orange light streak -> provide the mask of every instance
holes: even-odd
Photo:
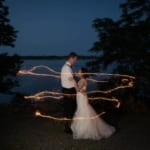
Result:
[[[103,112],[94,116],[88,117],[75,117],[71,119],[70,118],[62,117],[61,118],[55,117],[49,115],[45,115],[41,114],[41,112],[40,111],[36,111],[35,114],[35,116],[40,116],[40,117],[54,120],[61,121],[65,121],[78,120],[90,120],[95,119],[99,117],[104,114],[106,113],[104,112]]]
[[[108,90],[103,91],[101,90],[97,90],[89,92],[88,91],[89,94],[94,93],[101,93],[108,94],[113,92],[114,91],[121,89],[129,88],[133,87],[133,81],[132,81],[127,84],[129,85],[123,85],[125,86],[121,85],[116,87]]]
[[[36,99],[37,101],[40,100],[47,98],[60,99],[64,97],[62,96],[56,96],[58,97],[54,96],[38,96],[32,95],[34,96],[26,96],[23,98],[28,99]]]
[[[59,75],[47,74],[36,73],[32,72],[29,70],[20,70],[20,72],[19,70],[17,74],[20,75],[29,75],[42,76],[46,77],[47,76],[58,78],[60,78],[60,76]]]
[[[38,65],[40,66],[35,66],[28,70],[28,71],[32,72],[39,68],[43,68],[49,71],[50,72],[54,73],[55,74],[60,74],[60,73],[49,67],[44,65]]]
[[[51,68],[47,66],[43,65],[38,65],[40,66],[35,66],[28,70],[20,70],[18,71],[18,75],[28,75],[43,76],[49,76],[53,77],[60,78],[60,72],[58,72]],[[135,77],[133,76],[118,74],[114,74],[102,73],[85,73],[91,75],[106,76],[113,76],[124,77],[132,79],[135,79]],[[47,70],[52,73],[54,74],[46,74],[32,72],[34,71],[39,68],[43,68]],[[96,82],[102,82],[104,83],[109,81],[101,81],[90,78],[88,78],[89,81]],[[76,75],[79,73],[73,73]]]
[[[65,95],[71,96],[72,95],[76,95],[74,94],[65,94],[57,92],[47,91],[44,91],[40,92],[34,95],[28,96],[23,97],[26,99],[34,99],[39,100],[45,98],[49,98],[60,99]],[[133,87],[133,81],[132,81],[127,84],[129,85],[123,86],[119,86],[115,88],[103,91],[102,90],[98,90],[87,92],[87,94],[97,93],[101,93],[108,94],[113,92],[114,91],[121,89]],[[61,95],[59,96],[53,96],[53,95]],[[53,94],[51,95],[49,95],[49,94]],[[46,94],[47,94],[48,94],[47,96]]]
[[[117,98],[113,97],[113,98],[99,97],[89,98],[91,97],[87,98],[91,101],[96,101],[94,100],[102,101],[100,100],[108,101],[117,102],[116,108],[119,108],[120,106],[120,102]]]
[[[114,76],[127,78],[134,79],[136,78],[133,76],[120,74],[116,74],[104,73],[88,73],[90,74],[94,74],[100,76]]]
[[[43,65],[38,65],[40,66],[35,66],[28,70],[23,70],[25,71],[32,72],[36,70],[38,68],[43,68],[49,71],[50,72],[54,73],[55,74],[60,74],[60,72],[58,72],[51,68],[47,66]],[[135,77],[133,76],[118,74],[114,74],[106,73],[85,73],[88,74],[94,75],[107,76],[117,76],[124,77],[132,79],[135,79]],[[21,71],[20,69],[19,73]],[[75,74],[77,74],[76,72]]]
[[[61,95],[66,95],[64,94],[55,92],[47,91],[42,91],[44,92],[40,92],[34,95],[30,96],[26,96],[23,98],[28,99],[33,99],[37,101],[41,101],[45,98],[50,98],[57,99],[58,100],[63,98],[63,96],[57,96],[45,95],[46,94],[53,94],[54,95],[54,94],[58,95],[63,94]],[[108,101],[117,102],[117,106],[115,107],[119,108],[120,107],[120,103],[119,100],[113,97],[114,98],[99,97],[89,97],[88,99],[91,101],[96,101],[94,100],[100,101],[105,100],[103,101]],[[67,94],[70,95],[74,95],[72,94]]]
[[[118,74],[117,74],[99,73],[85,73],[90,75],[105,76],[110,76],[123,77],[125,78],[121,80],[123,84],[127,83],[125,84],[127,85],[120,85],[114,88],[107,90],[98,90],[87,92],[87,94],[100,93],[108,94],[120,89],[128,88],[133,87],[134,82],[132,81],[136,78],[133,76]],[[60,78],[60,72],[58,72],[51,68],[47,66],[41,65],[37,66],[35,66],[28,70],[20,70],[18,71],[18,75],[29,75],[47,77],[45,76],[51,77]],[[40,92],[30,96],[26,96],[23,98],[28,99],[34,99],[37,101],[44,100],[42,99],[48,98],[59,99],[63,98],[64,95],[66,95],[70,96],[74,94],[64,94],[59,92],[47,91],[43,91],[41,92]],[[58,118],[51,116],[41,114],[38,110],[37,112],[36,110],[35,115],[38,116],[45,118],[62,121],[72,120],[81,119],[79,120],[90,119],[94,119],[100,116],[106,112],[103,112],[95,116],[89,117],[88,118],[84,117],[78,117],[73,119],[65,118]],[[98,97],[89,97],[88,99],[91,101],[97,100],[99,101],[103,101],[101,100],[116,102],[116,106],[114,107],[119,108],[120,106],[120,101],[117,99],[113,97],[114,98]],[[38,73],[34,72],[34,71],[39,68],[43,68],[50,72],[48,73]],[[98,83],[99,82],[105,83],[109,81],[104,81],[96,80],[90,77],[90,78],[86,79],[89,81],[96,82]],[[75,73],[75,75],[78,75],[78,73]]]
[[[108,83],[108,81],[104,81],[96,80],[91,78],[87,78],[88,81],[96,82],[99,83],[97,82],[104,83]]]

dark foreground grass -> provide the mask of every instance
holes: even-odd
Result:
[[[150,150],[150,116],[143,114],[127,114],[123,115],[119,121],[118,126],[118,132],[111,137],[107,139],[103,139],[98,141],[88,140],[73,140],[72,135],[69,135],[63,132],[63,123],[55,121],[42,118],[38,118],[34,117],[31,113],[2,113],[0,116],[0,120],[1,124],[0,129],[0,150],[81,150],[79,149],[86,150]]]

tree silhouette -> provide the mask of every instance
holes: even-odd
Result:
[[[7,53],[1,53],[0,56],[0,92],[6,93],[10,92],[11,88],[17,85],[17,82],[16,75],[20,67],[22,61],[18,55],[10,56],[9,57]],[[0,0],[0,47],[7,46],[13,47],[15,46],[14,42],[16,41],[16,35],[17,31],[15,31],[14,27],[9,24],[10,22],[10,21],[7,17],[9,13],[8,8],[8,7],[4,5],[4,0]]]
[[[136,76],[136,86],[137,92],[136,90],[138,96],[143,96],[149,98],[150,88],[150,68],[149,64],[150,56],[150,0],[127,0],[127,2],[121,4],[120,7],[122,11],[121,15],[118,21],[114,21],[109,18],[104,18],[100,19],[98,18],[93,21],[93,26],[98,34],[98,41],[95,42],[90,50],[91,52],[96,53],[96,58],[91,61],[87,63],[91,70],[97,70],[106,69],[110,64],[115,63],[115,67],[113,71],[115,73],[128,74]]]
[[[16,40],[16,35],[17,31],[15,31],[13,27],[9,24],[10,21],[7,16],[9,15],[8,7],[4,5],[4,0],[0,0],[0,46],[9,46],[14,47],[14,43]]]

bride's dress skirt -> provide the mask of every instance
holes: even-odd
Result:
[[[74,120],[72,121],[71,128],[73,132],[73,138],[76,139],[89,139],[98,140],[102,138],[107,138],[111,136],[115,131],[115,128],[112,126],[108,124],[102,119],[100,117],[96,117],[93,119],[89,119],[91,118],[90,117],[96,116],[98,115],[92,107],[88,102],[88,100],[87,96],[79,92],[77,94],[77,109],[73,118]],[[87,119],[77,119],[75,118],[82,117]],[[87,118],[89,118],[88,120]]]

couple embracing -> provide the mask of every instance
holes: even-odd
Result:
[[[69,121],[65,121],[64,124],[65,129],[63,130],[67,133],[72,133],[74,139],[89,139],[98,140],[102,138],[107,138],[111,136],[115,131],[114,127],[106,123],[102,118],[98,117],[91,119],[93,116],[97,116],[96,112],[95,111],[90,104],[89,105],[88,98],[86,92],[87,84],[88,72],[86,68],[81,68],[78,72],[78,77],[80,78],[78,82],[75,80],[74,75],[72,68],[73,64],[74,65],[78,58],[77,54],[73,52],[71,52],[68,56],[67,60],[63,66],[62,65],[61,74],[61,80],[62,92],[64,96],[63,100],[64,102],[64,117],[68,118],[71,120]],[[81,117],[83,118],[81,119],[77,119]]]

